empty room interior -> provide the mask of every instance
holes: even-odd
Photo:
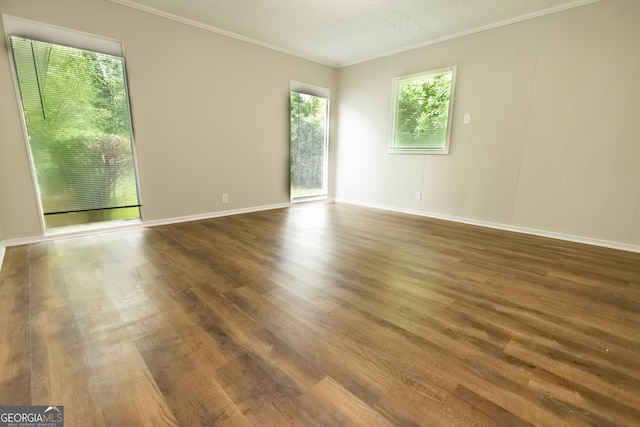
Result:
[[[53,410],[69,426],[256,426],[640,426],[640,2],[636,0],[443,0],[239,1],[209,0],[0,0],[0,124],[0,424],[18,420],[25,408]]]

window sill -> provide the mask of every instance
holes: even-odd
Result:
[[[449,151],[448,148],[442,149],[413,148],[402,148],[388,147],[388,153],[393,154],[414,154],[431,155],[435,154],[436,155],[448,154]]]

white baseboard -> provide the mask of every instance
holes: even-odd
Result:
[[[6,250],[5,243],[0,241],[0,271],[2,268],[3,262]]]
[[[291,203],[283,203],[281,204],[265,205],[261,206],[239,209],[214,212],[202,214],[154,220],[149,220],[130,222],[123,221],[114,226],[110,226],[93,229],[83,229],[66,232],[59,232],[46,235],[26,237],[22,238],[10,239],[3,241],[2,245],[6,245],[6,247],[38,243],[64,238],[77,237],[102,233],[149,227],[201,220],[234,215],[289,207]],[[4,250],[4,246],[0,246],[0,251]],[[0,266],[2,259],[0,258]]]
[[[425,217],[445,220],[496,229],[551,238],[555,239],[632,252],[640,253],[640,246],[636,245],[552,232],[544,230],[515,226],[441,214],[430,212],[399,208],[386,205],[337,198],[327,200],[327,202],[335,202],[355,205]],[[132,224],[125,224],[97,230],[90,230],[13,239],[0,242],[0,269],[5,253],[6,247],[43,242],[62,238],[75,237],[99,233],[173,224],[241,214],[290,207],[292,203],[281,203],[233,210],[221,211],[195,215],[137,222]]]
[[[185,222],[195,221],[227,216],[270,210],[284,208],[291,206],[290,202],[280,204],[267,205],[233,210],[229,210],[195,215],[180,217],[169,218],[165,219],[144,221],[141,225],[151,227],[156,226],[173,224]]]
[[[640,245],[635,245],[612,241],[603,240],[542,230],[490,222],[468,218],[446,215],[430,212],[399,208],[386,205],[336,198],[336,202],[349,204],[402,213],[450,221],[513,232],[532,235],[566,241],[632,252],[640,253]]]

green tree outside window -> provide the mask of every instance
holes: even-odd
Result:
[[[132,145],[131,121],[123,58],[85,50],[12,36],[11,42],[29,143],[46,228],[119,219],[140,218],[140,213]]]
[[[395,79],[395,102],[394,131],[392,149],[443,152],[448,150],[448,140],[453,98],[453,90],[455,78],[455,66],[446,69]]]

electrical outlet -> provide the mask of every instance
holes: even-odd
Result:
[[[416,191],[415,194],[415,199],[416,201],[420,201],[421,199],[421,193],[420,191]]]
[[[228,194],[223,194],[222,197],[222,203],[225,204],[229,203],[229,199]]]
[[[471,122],[471,113],[465,113],[463,117],[463,123],[466,124],[470,124]]]

